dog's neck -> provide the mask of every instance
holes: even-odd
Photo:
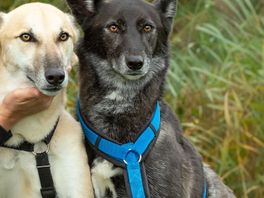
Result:
[[[87,122],[98,132],[104,133],[109,137],[121,143],[125,143],[130,141],[134,141],[138,134],[144,130],[151,118],[155,107],[156,101],[160,98],[160,94],[163,80],[162,77],[156,77],[143,88],[138,90],[130,90],[112,87],[101,83],[92,67],[81,66],[80,71],[82,73],[81,78],[81,85],[80,96],[82,112]],[[90,79],[88,84],[86,79]]]
[[[12,129],[11,129],[13,136],[7,143],[11,145],[15,145],[20,143],[24,141],[26,141],[34,144],[44,139],[51,131],[54,127],[64,107],[63,102],[64,95],[65,94],[61,93],[55,97],[54,98],[49,108],[45,110],[30,116],[28,116],[16,123]]]

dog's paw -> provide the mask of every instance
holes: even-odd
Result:
[[[114,165],[108,161],[98,157],[93,162],[92,169],[91,167],[92,181],[96,197],[99,198],[109,197],[109,193],[113,198],[117,197],[117,195],[114,184],[111,178],[112,177],[123,174],[122,173],[122,169],[114,167]]]

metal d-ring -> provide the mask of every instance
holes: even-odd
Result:
[[[127,166],[128,162],[127,163],[126,158],[130,152],[135,153],[133,154],[137,154],[138,158],[138,161],[136,162],[140,163],[142,159],[142,155],[140,154],[136,151],[132,149],[129,149],[126,154],[125,156],[125,160],[124,158],[123,161]]]

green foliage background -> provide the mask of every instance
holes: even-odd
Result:
[[[264,192],[264,71],[264,0],[179,0],[178,14],[175,20],[174,31],[171,36],[172,46],[171,65],[167,78],[165,99],[168,101],[179,117],[186,135],[196,146],[206,162],[212,166],[226,183],[233,189],[237,197],[264,198]],[[76,71],[72,71],[68,94],[68,109],[73,113],[77,91]],[[34,2],[34,0],[0,0],[0,10],[6,12],[23,3]],[[42,2],[50,3],[64,10],[69,11],[63,0],[43,0]]]

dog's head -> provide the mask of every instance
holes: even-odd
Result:
[[[22,72],[27,79],[29,81],[43,93],[49,95],[55,95],[63,88],[67,85],[68,79],[67,67],[71,66],[77,58],[74,52],[74,45],[77,41],[78,33],[75,28],[72,17],[69,15],[48,4],[36,3],[30,3],[19,7],[12,11],[6,14],[0,12],[0,67],[5,66],[12,76],[17,76],[17,74]]]
[[[161,71],[166,69],[167,65],[167,61],[168,39],[172,24],[173,18],[176,12],[176,0],[160,0],[153,3],[148,3],[142,0],[67,0],[77,20],[83,28],[85,34],[82,47],[85,48],[87,59],[94,59],[95,69],[103,79],[116,84],[121,82],[127,85],[130,83],[141,82],[137,84],[143,84]]]

